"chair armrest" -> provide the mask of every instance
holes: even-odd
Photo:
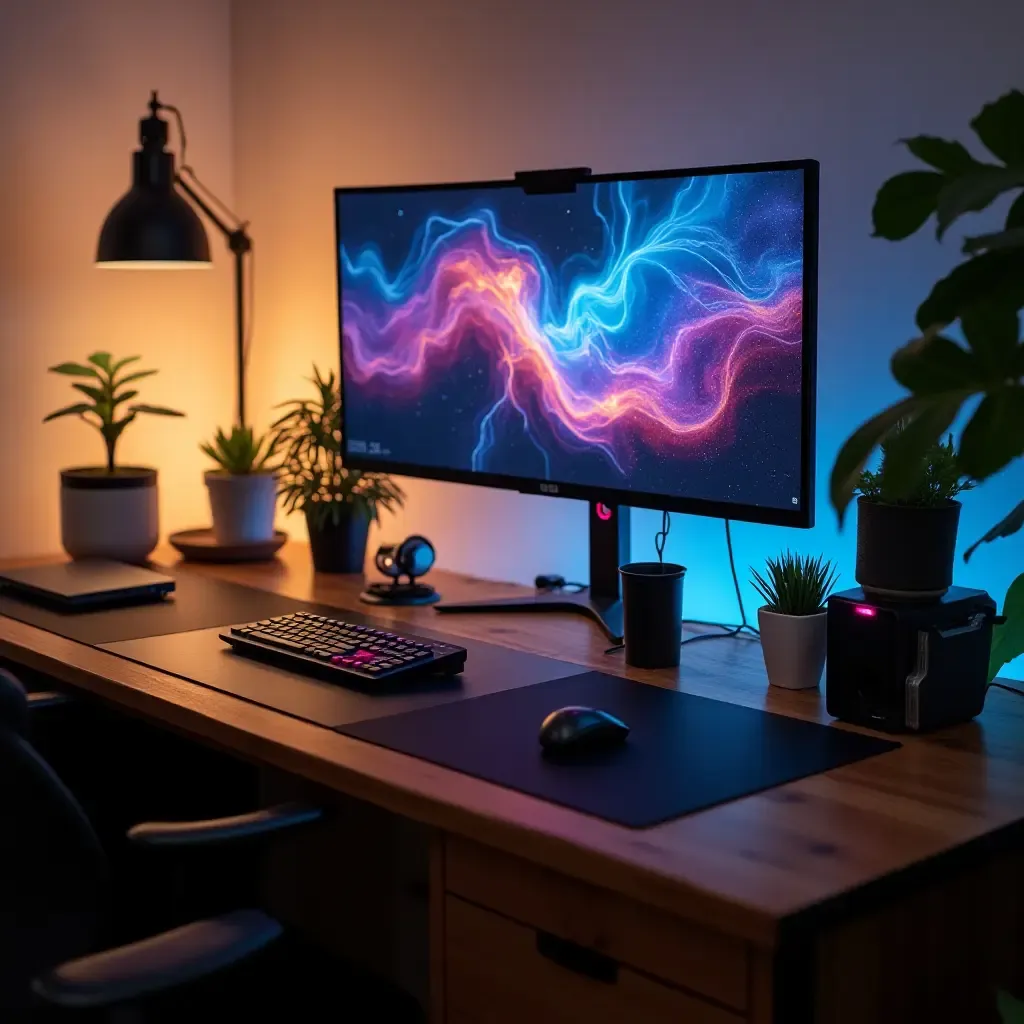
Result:
[[[34,992],[49,1003],[68,1008],[95,1008],[127,1001],[190,983],[230,966],[264,948],[282,933],[282,925],[257,909],[235,911],[216,918],[192,923],[137,942],[67,962],[35,978],[32,984]]]
[[[136,825],[128,831],[128,838],[135,843],[152,847],[185,847],[204,846],[259,837],[317,821],[322,817],[323,811],[318,807],[294,803],[288,803],[235,816],[213,819],[179,822],[149,822]]]
[[[39,709],[44,709],[67,704],[72,702],[74,698],[69,694],[58,691],[37,691],[26,694],[28,708],[32,711]]]

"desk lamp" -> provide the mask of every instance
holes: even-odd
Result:
[[[245,372],[247,348],[245,257],[252,250],[252,241],[246,230],[247,226],[204,187],[185,160],[186,138],[179,109],[160,102],[154,90],[149,103],[150,115],[140,120],[140,149],[134,152],[132,187],[110,210],[101,228],[95,264],[104,268],[169,269],[206,268],[211,266],[208,238],[196,210],[200,210],[223,235],[235,259],[236,352],[237,366],[237,425],[245,426]],[[176,173],[173,153],[167,151],[168,124],[159,114],[163,109],[176,117],[180,141],[180,168]],[[233,228],[224,217],[236,222]],[[223,216],[212,207],[221,209]]]

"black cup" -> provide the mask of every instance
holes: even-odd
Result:
[[[631,666],[643,668],[665,668],[678,666],[680,658],[684,566],[672,563],[638,562],[619,567],[624,609],[624,630],[625,662]]]

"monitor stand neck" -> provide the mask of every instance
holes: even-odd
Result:
[[[589,547],[590,587],[580,594],[561,591],[543,592],[527,597],[461,602],[445,602],[435,607],[439,613],[570,612],[590,618],[598,624],[609,640],[617,644],[622,642],[623,618],[618,568],[630,560],[629,508],[591,502],[589,510]]]

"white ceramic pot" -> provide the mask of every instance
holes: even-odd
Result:
[[[276,507],[277,480],[273,473],[232,474],[212,470],[205,473],[205,481],[209,494],[215,540],[221,546],[234,546],[266,542],[273,538]]]
[[[157,473],[155,469],[127,467],[109,473],[100,468],[80,468],[61,471],[61,537],[63,547],[73,559],[104,558],[133,563],[144,563],[157,544],[159,536]]]
[[[807,689],[819,686],[826,659],[827,636],[825,611],[807,616],[795,616],[775,613],[762,606],[757,612],[764,660],[770,684],[789,689]]]

